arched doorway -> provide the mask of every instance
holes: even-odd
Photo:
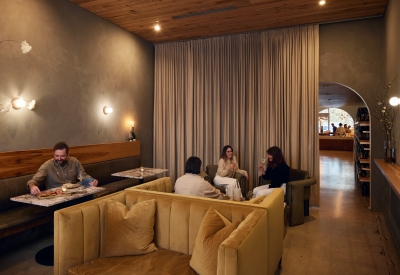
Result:
[[[321,125],[324,134],[332,132],[331,124],[334,123],[337,127],[339,123],[355,125],[356,126],[354,142],[355,150],[347,154],[354,158],[354,173],[355,183],[354,188],[357,195],[362,196],[362,186],[368,186],[368,190],[371,190],[370,181],[372,171],[370,158],[365,158],[360,162],[360,158],[358,156],[360,148],[360,143],[357,138],[359,134],[360,129],[364,134],[368,134],[368,141],[364,140],[361,143],[361,149],[368,153],[362,156],[371,156],[370,135],[370,121],[361,121],[359,114],[360,107],[362,109],[369,113],[369,109],[364,100],[356,91],[342,84],[336,83],[321,82],[319,85],[319,112],[318,131],[321,136]],[[320,169],[320,176],[323,177],[324,170]],[[371,195],[369,198],[369,205],[371,205]],[[320,151],[320,156],[322,156],[324,152]],[[362,177],[367,173],[369,177]],[[362,171],[361,175],[358,171]]]

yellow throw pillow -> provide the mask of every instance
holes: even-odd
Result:
[[[129,210],[123,203],[112,200],[107,201],[105,205],[105,221],[101,255],[101,257],[108,257],[146,254],[158,250],[153,242],[154,237],[155,203],[155,199],[141,202],[131,206]]]
[[[262,196],[250,199],[249,201],[246,201],[246,203],[255,204],[260,204],[267,196],[268,195],[264,195]]]
[[[190,261],[190,265],[198,274],[206,275],[217,274],[218,250],[222,242],[229,237],[230,234],[237,228],[240,223],[239,221],[232,223],[214,209],[210,208],[206,214],[202,222],[196,239],[192,257]]]

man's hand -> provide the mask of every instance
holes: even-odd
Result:
[[[32,195],[37,195],[41,192],[40,190],[35,184],[31,183],[29,184],[30,192]]]
[[[95,178],[93,181],[89,183],[91,186],[97,186],[98,184],[98,182]]]

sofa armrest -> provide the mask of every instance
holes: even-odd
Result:
[[[268,243],[268,234],[266,234],[268,229],[267,211],[263,210],[255,210],[246,217],[246,218],[232,234],[227,239],[223,241],[219,248],[218,255],[217,275],[226,275],[235,274],[239,275],[254,274],[265,274],[268,269],[268,261],[265,260],[268,258],[268,253],[275,253],[268,250],[268,245],[264,245]]]
[[[287,202],[290,208],[290,226],[298,225],[304,223],[304,204],[305,188],[309,187],[317,182],[315,178],[310,178],[308,179],[289,182],[287,185],[286,194],[287,198]]]

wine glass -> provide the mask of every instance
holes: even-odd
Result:
[[[264,170],[265,170],[266,159],[264,156],[261,160],[261,163]]]
[[[80,171],[78,173],[77,179],[78,178],[81,183],[82,183],[83,178],[84,179],[83,173],[84,172]]]

